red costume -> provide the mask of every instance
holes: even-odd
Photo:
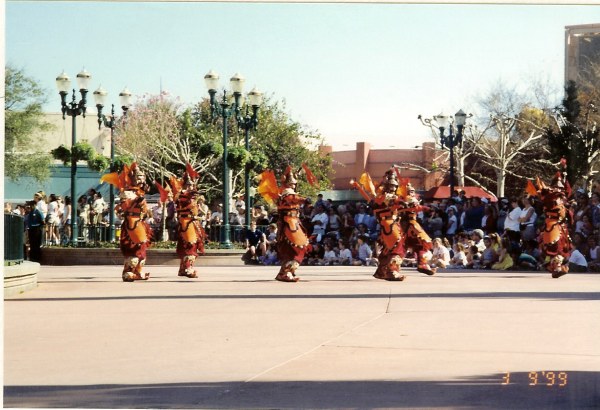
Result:
[[[401,262],[405,255],[406,249],[411,248],[418,256],[418,271],[430,275],[435,274],[435,269],[428,266],[424,253],[432,249],[432,241],[422,228],[416,219],[416,213],[427,208],[419,205],[413,188],[406,178],[402,179],[402,186],[399,185],[397,168],[392,168],[386,172],[380,188],[376,189],[368,173],[364,173],[358,182],[352,180],[351,184],[358,189],[362,196],[370,202],[381,229],[378,241],[381,246],[381,252],[378,257],[379,263],[374,277],[381,279],[403,281],[405,276],[399,274]]]
[[[204,254],[204,242],[206,238],[206,234],[201,225],[201,220],[199,213],[198,201],[200,194],[196,189],[196,181],[199,176],[197,172],[188,163],[182,179],[170,178],[170,188],[173,194],[176,210],[178,222],[177,231],[177,244],[176,251],[181,260],[179,269],[178,276],[185,276],[189,278],[197,278],[197,272],[194,268],[194,264],[197,257]],[[163,202],[167,200],[168,196],[168,191],[164,189],[157,182],[156,185],[159,190]]]
[[[568,230],[568,221],[573,219],[565,205],[570,194],[570,188],[568,183],[564,178],[563,173],[558,171],[552,182],[551,186],[547,186],[538,179],[537,183],[538,187],[537,190],[530,181],[528,184],[527,191],[530,195],[539,195],[543,205],[543,211],[545,216],[544,223],[544,227],[541,233],[541,242],[540,247],[546,268],[551,273],[553,278],[558,278],[568,273],[568,265],[563,262],[569,258],[573,247]]]
[[[404,223],[402,225],[404,229],[405,238],[404,243],[406,249],[412,249],[417,256],[417,270],[428,275],[435,275],[436,269],[429,266],[425,254],[433,249],[432,241],[428,234],[426,233],[417,220],[417,213],[428,208],[420,205],[419,201],[411,184],[409,182],[406,186],[407,195],[406,196],[406,208],[402,210]]]
[[[142,270],[146,260],[146,251],[150,244],[152,230],[145,220],[149,214],[145,198],[145,191],[149,188],[145,182],[145,176],[135,162],[130,167],[126,166],[121,174],[115,172],[102,177],[101,181],[110,183],[120,188],[120,202],[116,208],[116,212],[120,214],[122,221],[120,240],[120,248],[125,258],[122,276],[123,281],[130,282],[137,280],[148,280],[150,273],[143,274]]]
[[[374,277],[381,279],[393,281],[401,281],[405,279],[405,275],[400,275],[401,262],[404,257],[405,252],[402,233],[399,224],[399,220],[398,209],[405,207],[404,201],[397,195],[398,183],[395,173],[388,171],[386,174],[382,183],[382,189],[378,194],[371,202],[373,212],[380,226],[380,233],[378,239],[381,249],[378,259],[379,263],[376,271]]]
[[[276,243],[278,256],[281,262],[281,268],[275,279],[284,282],[296,282],[300,279],[294,274],[303,259],[309,242],[306,231],[300,220],[300,206],[306,199],[295,192],[297,181],[289,165],[282,179],[282,186],[279,190],[273,171],[266,171],[261,174],[261,182],[257,191],[270,203],[276,203],[278,211],[278,229]],[[309,182],[316,182],[311,172],[305,167]]]

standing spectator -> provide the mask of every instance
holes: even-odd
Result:
[[[442,211],[438,209],[434,209],[429,220],[429,228],[434,238],[441,238],[442,236],[443,224],[443,220],[441,215]]]
[[[519,203],[517,199],[513,197],[510,200],[510,209],[506,217],[504,225],[504,230],[513,244],[519,244],[521,235],[520,234],[520,224],[519,219],[521,215],[521,209]]]
[[[79,225],[81,228],[81,233],[80,235],[84,237],[84,241],[88,239],[90,219],[90,205],[88,204],[86,196],[82,194],[78,200],[77,207],[79,219]]]
[[[72,208],[71,197],[66,195],[65,199],[65,203],[63,211],[62,219],[63,233],[61,243],[65,245],[70,242],[71,232],[71,226]]]
[[[355,222],[353,217],[350,211],[346,211],[346,212],[342,214],[341,223],[341,238],[348,242],[355,228]]]
[[[479,197],[474,197],[470,200],[471,205],[465,212],[463,227],[464,230],[469,231],[476,229],[481,229],[481,224],[484,213],[484,207]]]
[[[28,212],[25,219],[25,224],[29,240],[30,251],[29,254],[29,260],[35,262],[40,262],[41,258],[41,248],[43,235],[44,215],[36,206],[36,196],[34,200],[27,202],[27,210]]]
[[[175,241],[176,239],[177,218],[176,217],[176,205],[173,199],[173,193],[169,191],[167,200],[166,205],[166,227],[168,234],[168,241]],[[203,217],[201,216],[199,211],[199,216],[201,225],[204,230],[206,223],[206,214],[203,214]],[[200,212],[200,200],[199,198],[198,208]]]
[[[600,232],[600,195],[594,191],[591,196],[590,203],[591,201],[591,211],[590,209],[591,216],[591,220],[594,230],[596,233]]]
[[[587,251],[586,258],[588,262],[588,269],[591,271],[596,272],[600,271],[600,247],[597,242],[596,236],[592,235],[588,237],[588,247]]]
[[[366,226],[366,221],[368,217],[366,210],[366,205],[365,205],[361,203],[358,207],[358,212],[354,217],[354,225],[357,226],[361,224],[365,224]]]
[[[57,197],[53,192],[50,196],[48,206],[48,212],[46,216],[46,232],[45,245],[58,245],[60,241],[59,232],[60,219],[59,210],[59,205]]]
[[[482,219],[482,229],[486,235],[497,231],[497,212],[495,206],[491,204],[486,204],[484,207],[484,215]]]
[[[452,243],[458,227],[458,222],[456,214],[456,207],[450,206],[447,211],[448,217],[446,228],[446,238],[448,238],[449,242]]]
[[[537,215],[533,206],[533,199],[530,197],[524,197],[523,200],[523,207],[519,219],[520,225],[521,237],[523,241],[528,241],[535,240],[536,236],[536,228],[535,224],[537,217]]]
[[[208,219],[211,215],[210,214],[210,210],[208,206],[205,202],[205,198],[204,195],[199,195],[198,200],[198,216],[200,219],[200,223],[203,229],[207,226]]]
[[[328,204],[323,198],[323,193],[322,195],[321,193],[317,195],[317,199],[314,205],[315,209],[317,206],[321,206],[326,210],[328,210]]]

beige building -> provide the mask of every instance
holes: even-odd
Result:
[[[75,126],[77,142],[87,141],[95,148],[98,153],[108,157],[110,156],[110,129],[103,127],[98,130],[98,121],[96,109],[88,110],[85,118],[80,115],[75,118]],[[72,117],[68,116],[63,121],[62,113],[45,113],[45,120],[53,125],[52,130],[40,134],[40,144],[44,144],[48,147],[48,151],[63,145],[70,148],[72,140]]]
[[[565,83],[570,80],[576,81],[579,75],[587,70],[591,61],[595,60],[600,62],[600,23],[596,24],[565,26]]]

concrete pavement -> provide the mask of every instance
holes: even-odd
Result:
[[[201,266],[199,280],[176,277],[176,266],[150,266],[151,278],[148,282],[122,283],[118,266],[41,267],[38,289],[4,300],[4,407],[185,408],[600,408],[600,275],[574,273],[554,281],[546,273],[512,272],[441,271],[431,278],[409,269],[405,282],[388,282],[372,279],[373,267],[300,267],[298,284],[274,282],[277,267],[245,266],[241,267]]]

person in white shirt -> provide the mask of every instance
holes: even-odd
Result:
[[[430,263],[431,266],[442,268],[446,268],[450,263],[451,259],[449,249],[444,246],[442,242],[441,238],[436,238],[433,240],[433,244],[432,257]]]
[[[569,272],[588,272],[588,264],[583,254],[576,248],[572,251],[568,261]]]
[[[519,243],[520,239],[520,224],[519,220],[522,211],[516,198],[511,198],[510,203],[510,210],[506,217],[504,224],[504,229],[512,243]]]
[[[339,263],[342,265],[352,265],[353,261],[352,253],[351,251],[343,240],[341,240],[337,243],[339,243]]]
[[[326,230],[329,219],[326,212],[324,206],[320,205],[315,206],[316,212],[314,216],[312,217],[311,222],[313,226],[313,234],[317,236],[317,242],[321,242]]]

